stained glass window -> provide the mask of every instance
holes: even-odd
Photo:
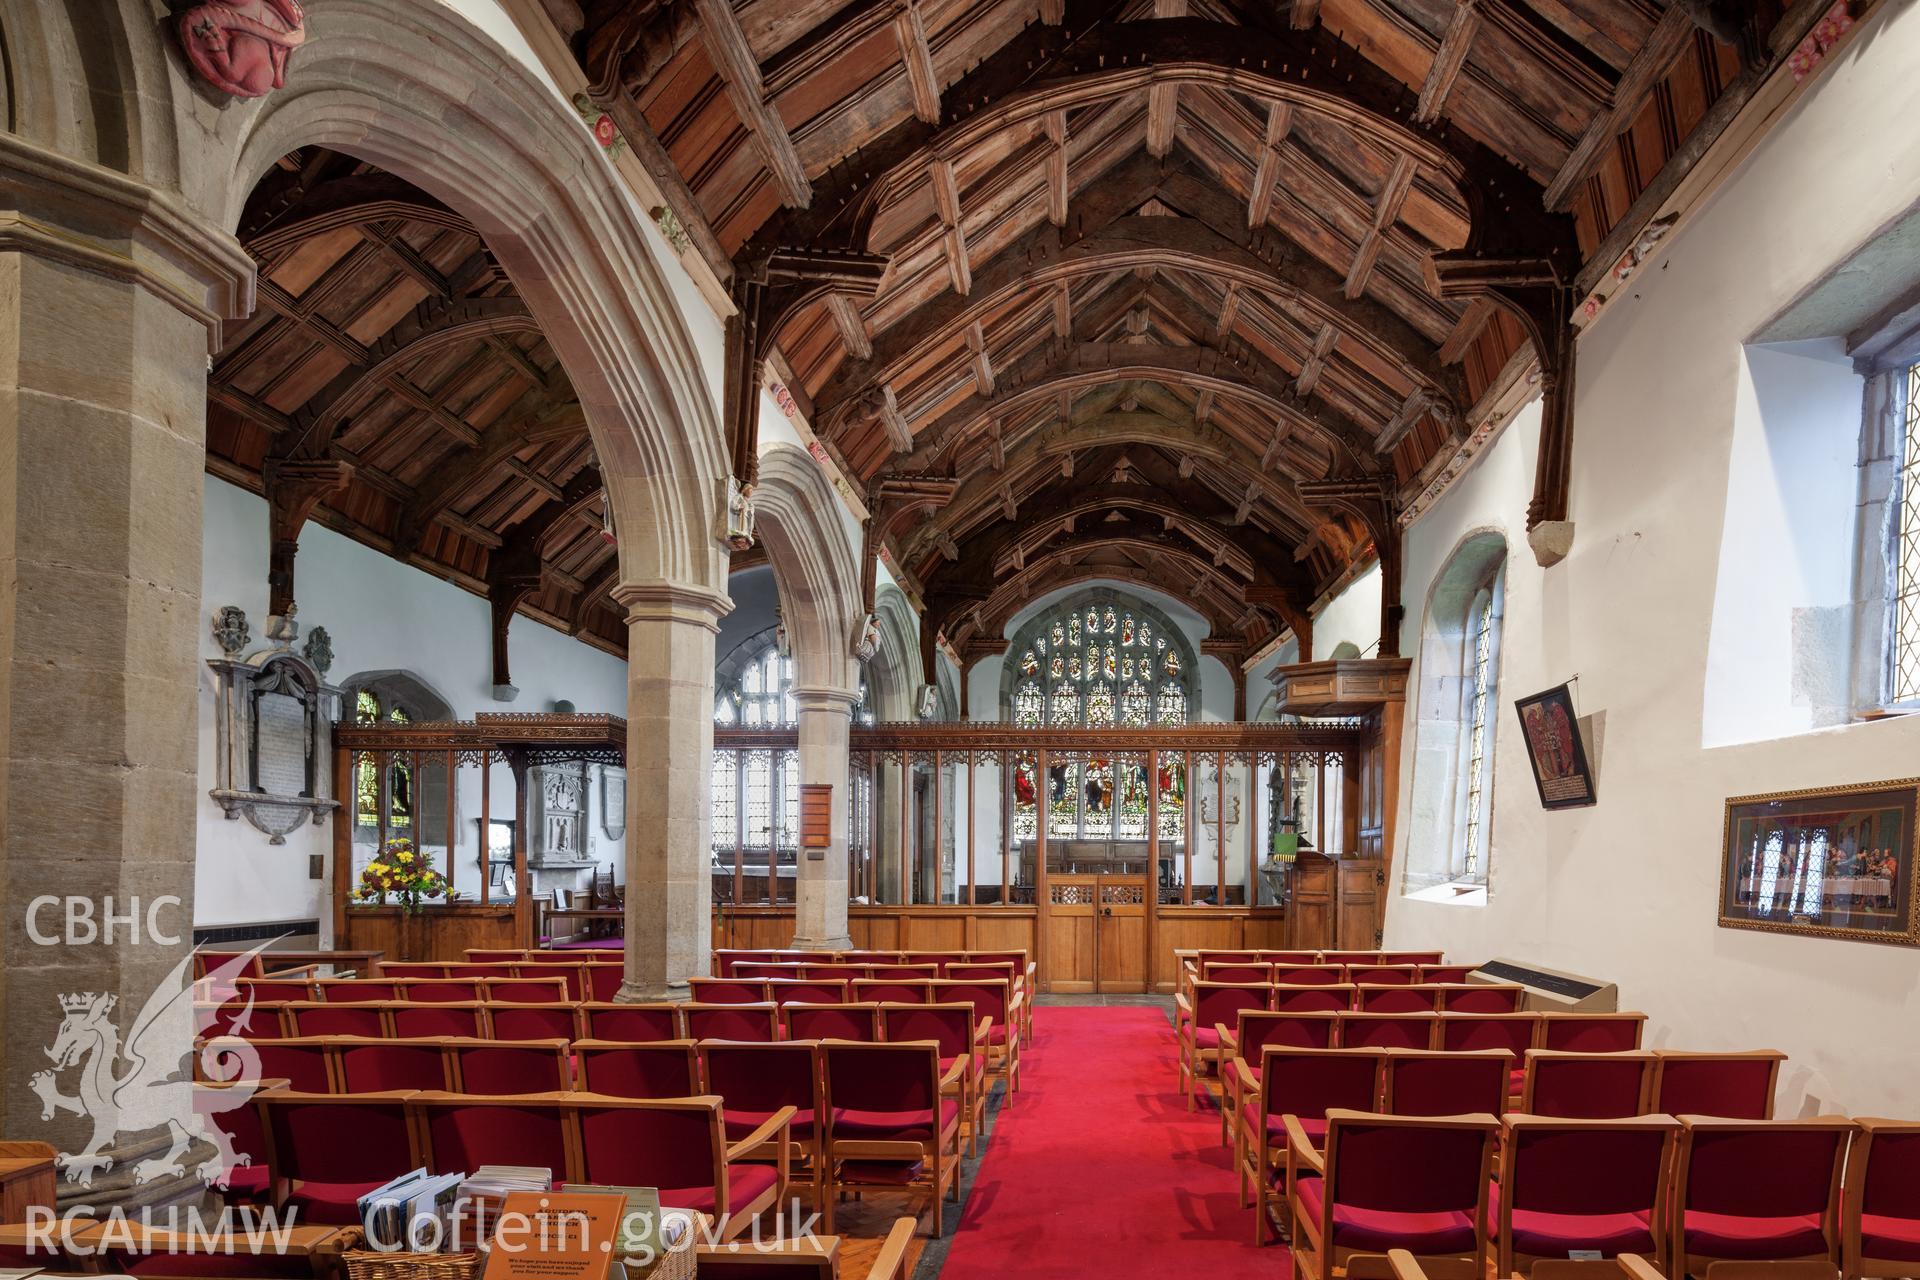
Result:
[[[1127,727],[1144,727],[1150,724],[1150,697],[1145,686],[1137,680],[1132,680],[1125,688],[1121,698],[1121,723]]]
[[[1104,681],[1095,684],[1087,691],[1085,723],[1092,727],[1110,727],[1114,724],[1115,707],[1112,687]]]
[[[1920,701],[1920,364],[1909,367],[1901,378],[1900,465],[1896,486],[1899,502],[1892,591],[1891,696],[1895,703]]]
[[[1015,694],[1014,709],[1014,719],[1016,724],[1022,727],[1035,727],[1040,725],[1044,718],[1044,695],[1037,682],[1029,680],[1021,684]]]
[[[355,823],[360,826],[380,827],[383,814],[389,832],[404,834],[410,830],[413,807],[413,775],[410,758],[394,753],[388,761],[384,783],[374,754],[361,754],[355,766]],[[379,693],[363,689],[355,694],[355,723],[366,725],[385,722],[401,725],[413,723],[413,717],[402,704],[383,704]]]
[[[1080,723],[1080,692],[1076,686],[1064,682],[1056,686],[1052,692],[1050,724],[1069,726]]]
[[[1159,694],[1156,718],[1157,724],[1174,726],[1187,724],[1187,698],[1184,689],[1175,681],[1169,680],[1162,684]]]
[[[1470,713],[1467,812],[1464,870],[1469,879],[1478,874],[1480,859],[1482,798],[1486,768],[1486,735],[1489,695],[1491,683],[1491,658],[1494,611],[1493,593],[1489,591],[1485,595],[1476,619],[1472,679],[1474,689]]]
[[[1107,839],[1113,834],[1114,805],[1114,772],[1111,761],[1104,759],[1096,759],[1083,767],[1083,785],[1085,803],[1082,833],[1086,839]]]
[[[1146,770],[1143,764],[1122,762],[1117,769],[1120,792],[1117,809],[1116,837],[1123,840],[1144,840],[1146,836],[1148,809],[1148,794]]]
[[[1184,762],[1171,762],[1163,760],[1159,767],[1159,777],[1157,781],[1160,791],[1158,803],[1159,834],[1162,839],[1177,840],[1184,836],[1184,812],[1187,772]]]
[[[1036,759],[1032,754],[1024,753],[1016,758],[1014,769],[1014,835],[1017,840],[1031,841],[1037,837]]]

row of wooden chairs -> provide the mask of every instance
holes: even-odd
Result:
[[[562,973],[549,970],[536,975],[505,974],[495,977],[442,978],[406,977],[300,979],[238,979],[231,994],[204,991],[197,994],[201,999],[227,1001],[315,1001],[331,1003],[366,1003],[401,1000],[443,1002],[502,1000],[523,1003],[576,1001],[583,999],[612,999],[620,984],[620,966],[612,966],[611,981],[599,974],[588,976],[570,968]]]
[[[1639,1049],[1646,1016],[1640,1013],[1581,1014],[1479,1013],[1276,1012],[1261,1003],[1232,1004],[1224,1001],[1207,1004],[1177,1021],[1178,1083],[1192,1110],[1200,1078],[1208,1069],[1221,1070],[1237,1052],[1257,1055],[1228,1024],[1238,1027],[1241,1014],[1273,1014],[1272,1019],[1255,1019],[1260,1036],[1311,1045],[1323,1035],[1329,1039],[1318,1047],[1426,1049],[1456,1051],[1503,1048],[1518,1060],[1529,1049],[1540,1048],[1582,1052],[1619,1052]]]
[[[1023,977],[1031,975],[1035,968],[1024,949],[978,950],[881,950],[869,949],[838,951],[779,949],[757,950],[721,948],[711,952],[714,976],[729,977],[738,964],[798,964],[812,966],[858,964],[904,965],[989,963],[1002,960],[1013,963]]]
[[[1184,1011],[1194,1008],[1201,995],[1213,996],[1220,988],[1270,990],[1269,1004],[1278,1010],[1294,1011],[1451,1012],[1497,1013],[1522,1011],[1527,991],[1519,985],[1458,983],[1302,985],[1198,981],[1184,997],[1176,997],[1176,1006]]]
[[[632,1099],[579,1091],[484,1097],[429,1090],[331,1094],[274,1089],[256,1095],[258,1132],[231,1134],[236,1149],[264,1152],[264,1197],[314,1223],[353,1222],[357,1197],[411,1168],[465,1172],[490,1163],[544,1167],[565,1181],[658,1187],[662,1206],[695,1210],[720,1217],[723,1238],[735,1237],[757,1214],[786,1204],[797,1149],[830,1233],[836,1196],[871,1186],[928,1192],[935,1235],[942,1234],[942,1204],[958,1191],[964,1085],[972,1056],[956,1055],[943,1067],[939,1041],[882,1042],[799,1042],[698,1045],[701,1078],[713,1093],[674,1099]],[[243,1129],[246,1109],[209,1108],[214,1122]]]
[[[1531,1275],[1536,1263],[1589,1255],[1651,1256],[1668,1276],[1701,1275],[1722,1261],[1815,1261],[1853,1277],[1912,1274],[1920,1232],[1920,1122],[1835,1117],[1766,1121],[1660,1114],[1614,1121],[1472,1114],[1428,1119],[1335,1108],[1318,1142],[1296,1117],[1285,1118],[1283,1177],[1296,1276],[1321,1280],[1345,1273],[1356,1258],[1404,1250],[1437,1271],[1450,1265],[1480,1276],[1491,1262],[1497,1275]]]
[[[985,1101],[995,1080],[1014,1087],[1008,1059],[991,1051],[991,1019],[977,1019],[971,1004],[874,1006],[864,1026],[843,1024],[835,1007],[822,1007],[821,1034],[696,1040],[692,1038],[629,1042],[601,1040],[496,1040],[452,1036],[396,1039],[322,1035],[246,1042],[234,1036],[211,1039],[195,1062],[223,1065],[248,1076],[286,1080],[295,1091],[318,1093],[366,1093],[411,1089],[505,1096],[578,1090],[619,1097],[666,1098],[717,1092],[696,1056],[696,1046],[756,1043],[786,1044],[830,1039],[869,1043],[930,1040],[940,1043],[943,1072],[956,1057],[969,1056],[971,1064],[958,1092],[975,1135],[984,1119]]]
[[[1458,965],[1393,965],[1254,963],[1232,963],[1210,962],[1193,970],[1187,985],[1200,981],[1246,983],[1275,983],[1300,986],[1329,986],[1343,984],[1393,985],[1404,986],[1435,983],[1456,984],[1467,983],[1474,967]]]
[[[919,951],[859,951],[837,952],[795,951],[747,951],[723,949],[713,952],[714,979],[690,979],[693,985],[733,980],[756,981],[919,981],[945,978],[971,980],[1006,976],[1021,1001],[1022,1011],[1018,1024],[1023,1040],[1031,1044],[1036,968],[1023,950],[933,952]],[[850,991],[844,999],[898,999],[891,995],[855,995]],[[714,1000],[696,989],[695,1000]]]

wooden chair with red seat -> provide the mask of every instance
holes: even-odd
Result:
[[[932,963],[920,964],[879,964],[867,966],[870,976],[875,980],[908,982],[936,980],[941,977],[941,965]]]
[[[110,1225],[98,1240],[99,1250],[84,1261],[93,1269],[148,1280],[213,1280],[228,1277],[246,1277],[250,1280],[330,1280],[342,1271],[342,1254],[361,1245],[362,1233],[357,1227],[284,1224],[269,1231],[250,1226],[217,1224],[210,1229],[171,1230],[155,1226],[131,1216]]]
[[[449,1091],[473,1095],[514,1096],[566,1091],[574,1087],[571,1067],[570,1040],[563,1038],[547,1040],[450,1039],[441,1042],[446,1063]]]
[[[1651,1052],[1583,1053],[1536,1049],[1527,1052],[1524,1067],[1524,1084],[1518,1109],[1526,1114],[1560,1118],[1615,1119],[1655,1113],[1652,1103],[1655,1057]]]
[[[881,1039],[878,1020],[880,1006],[876,1003],[790,1003],[780,1007],[780,1014],[789,1040],[816,1040],[835,1039],[871,1042]]]
[[[1242,1205],[1255,1208],[1254,1240],[1257,1245],[1267,1242],[1270,1204],[1285,1205],[1288,1190],[1285,1180],[1289,1164],[1281,1150],[1286,1144],[1286,1121],[1294,1121],[1305,1140],[1317,1143],[1325,1134],[1327,1113],[1341,1108],[1368,1112],[1376,1109],[1384,1081],[1386,1051],[1294,1048],[1270,1044],[1263,1049],[1257,1074],[1245,1057],[1234,1060],[1242,1109],[1235,1126],[1235,1159]]]
[[[1638,1012],[1592,1013],[1544,1013],[1542,1032],[1538,1048],[1582,1052],[1632,1052],[1641,1049],[1646,1014]]]
[[[1276,950],[1262,948],[1253,953],[1256,959],[1261,962],[1276,965],[1312,965],[1318,963],[1318,952],[1309,950]]]
[[[218,950],[199,950],[194,952],[193,976],[196,980],[206,978],[229,963],[240,962],[234,978],[264,979],[274,977],[296,980],[314,977],[323,966],[322,962],[306,962],[298,959],[276,962],[274,952],[266,951],[254,953]]]
[[[568,1103],[577,1137],[567,1181],[657,1188],[661,1207],[697,1211],[715,1218],[720,1240],[733,1239],[766,1210],[777,1210],[785,1203],[789,1170],[789,1128],[794,1117],[792,1108],[783,1108],[742,1139],[729,1144],[723,1134],[722,1099],[710,1095],[673,1099],[621,1099],[595,1095],[572,1094]],[[773,1166],[746,1162],[745,1156],[770,1148],[777,1153]]]
[[[686,1038],[695,1040],[714,1039],[731,1040],[774,1041],[779,1039],[779,1011],[777,1005],[768,1002],[749,1004],[705,1004],[691,1003],[680,1006]]]
[[[791,1112],[791,1120],[781,1138],[804,1157],[806,1177],[815,1207],[825,1212],[826,1176],[820,1045],[817,1041],[756,1042],[707,1040],[698,1045],[699,1066],[706,1091],[723,1099],[721,1118],[726,1141],[737,1144],[758,1131],[777,1113]],[[739,1160],[792,1160],[788,1149],[770,1146],[741,1152]]]
[[[945,952],[910,951],[902,953],[900,964],[907,966],[919,967],[932,966],[938,972],[943,972],[947,966],[958,958],[957,953]]]
[[[377,964],[377,975],[383,979],[440,979],[445,977],[448,966],[446,962],[414,962],[382,961]]]
[[[593,962],[582,966],[585,983],[584,999],[597,1002],[613,1002],[625,981],[625,968],[622,962]]]
[[[1273,988],[1273,1007],[1276,1012],[1337,1012],[1352,1009],[1357,995],[1356,988],[1349,984],[1315,985],[1276,984]]]
[[[443,1092],[422,1092],[408,1100],[408,1109],[415,1116],[419,1163],[435,1174],[472,1171],[489,1164],[550,1168],[557,1184],[566,1177],[569,1141],[567,1095],[557,1094],[498,1097]]]
[[[1542,1020],[1541,1014],[1528,1012],[1494,1014],[1462,1013],[1442,1013],[1434,1047],[1453,1051],[1497,1048],[1509,1051],[1514,1064],[1509,1094],[1518,1094],[1524,1088],[1524,1056],[1528,1050],[1537,1046]]]
[[[1264,963],[1243,962],[1239,963],[1208,963],[1195,980],[1216,983],[1251,984],[1272,984],[1273,965]]]
[[[939,1069],[944,1080],[957,1060],[966,1058],[966,1067],[950,1092],[960,1100],[967,1127],[968,1155],[977,1153],[978,1138],[984,1121],[991,1020],[978,1015],[972,1003],[947,1003],[943,1004],[893,1004],[879,1006],[880,1040],[887,1042],[935,1041],[940,1047]]]
[[[1382,952],[1378,950],[1352,950],[1325,949],[1316,951],[1314,963],[1326,965],[1377,965],[1382,963]]]
[[[334,1004],[311,1002],[290,1002],[283,1006],[286,1034],[298,1037],[345,1035],[380,1037],[390,1034],[383,1006],[378,1005]]]
[[[1836,1115],[1789,1121],[1733,1119],[1701,1115],[1680,1115],[1670,1273],[1699,1275],[1715,1261],[1821,1261],[1838,1266],[1841,1254],[1841,1184],[1854,1122]]]
[[[233,1037],[216,1037],[208,1041],[204,1052],[195,1059],[196,1070],[209,1060],[218,1061],[222,1058],[235,1063],[253,1062],[258,1065],[247,1073],[258,1077],[286,1080],[291,1091],[318,1094],[336,1092],[332,1061],[328,1053],[329,1037],[283,1037],[256,1041]]]
[[[777,1006],[791,1002],[814,1003],[845,1003],[848,999],[848,981],[843,978],[830,981],[798,979],[772,979],[765,984],[770,998]]]
[[[577,1002],[584,990],[578,993],[563,977],[544,978],[517,977],[483,979],[482,992],[484,1000],[489,1003],[501,1002],[527,1004],[564,1004]]]
[[[500,949],[468,948],[462,953],[469,963],[510,963],[524,960],[527,954],[526,949]]]
[[[451,978],[468,979],[509,978],[513,976],[516,965],[510,962],[494,962],[478,963],[451,963],[446,966],[445,976]]]
[[[1440,992],[1440,1011],[1454,1013],[1497,1014],[1523,1012],[1525,989],[1513,984],[1424,984]]]
[[[909,1269],[911,1241],[917,1225],[913,1217],[896,1218],[863,1276],[841,1269],[841,1237],[808,1235],[760,1243],[748,1251],[695,1243],[695,1274],[702,1280],[906,1280]]]
[[[1241,1010],[1269,1010],[1272,1006],[1272,988],[1266,984],[1218,983],[1196,980],[1189,994],[1176,996],[1175,1028],[1178,1046],[1177,1085],[1186,1098],[1188,1111],[1194,1110],[1201,1068],[1210,1063],[1218,1067],[1227,1060],[1220,1042],[1219,1027],[1236,1024]]]
[[[1021,1018],[1020,1028],[1023,1043],[1030,1045],[1033,1027],[1035,984],[1037,968],[1025,950],[1002,950],[998,951],[975,951],[966,953],[967,965],[1004,964],[1011,966],[1014,992],[1019,999]],[[964,975],[948,974],[952,977],[959,977]]]
[[[1787,1055],[1773,1050],[1727,1053],[1654,1050],[1656,1061],[1652,1096],[1654,1109],[1668,1114],[1709,1116],[1731,1119],[1767,1120],[1773,1117],[1779,1070]]]
[[[1414,985],[1395,985],[1355,984],[1355,1011],[1379,1013],[1435,1013],[1439,1011],[1441,992],[1439,988]]]
[[[1389,1114],[1413,1116],[1444,1116],[1485,1113],[1500,1117],[1506,1112],[1514,1058],[1504,1049],[1462,1051],[1389,1049],[1380,1109]]]
[[[281,978],[240,978],[235,981],[235,995],[243,999],[249,996],[257,1003],[302,1000],[308,1001],[320,999],[319,988],[321,984],[318,980],[300,980]]]
[[[1386,985],[1409,986],[1417,984],[1419,980],[1417,967],[1413,965],[1367,964],[1367,965],[1345,965],[1345,981],[1357,986],[1379,986]]]
[[[1346,977],[1347,969],[1340,964],[1322,964],[1318,965],[1274,965],[1273,970],[1274,985],[1307,986],[1353,986]]]
[[[476,1003],[483,1000],[485,984],[481,979],[409,978],[396,983],[402,999],[412,1003]]]
[[[840,1192],[887,1188],[925,1191],[931,1202],[933,1236],[944,1235],[944,1200],[957,1192],[960,1161],[961,1106],[942,1093],[961,1078],[965,1065],[957,1060],[944,1077],[939,1071],[939,1045],[932,1041],[865,1044],[832,1041],[822,1045],[826,1134],[826,1231],[833,1232],[835,1202]]]
[[[931,1000],[932,980],[919,980],[905,981],[889,979],[862,978],[851,980],[849,993],[850,1003],[925,1003]]]
[[[315,984],[316,997],[327,1004],[359,1004],[388,1002],[405,998],[403,981],[383,978],[324,979]]]
[[[1429,1013],[1390,1013],[1350,1012],[1339,1016],[1338,1023],[1338,1043],[1343,1048],[1400,1049],[1431,1049],[1437,1047],[1437,1031],[1440,1015]]]
[[[1850,1278],[1920,1275],[1920,1209],[1920,1120],[1860,1118],[1855,1121],[1858,1131],[1851,1142],[1846,1173],[1842,1239],[1842,1272]]]
[[[770,1001],[766,979],[753,979],[733,978],[725,979],[694,977],[688,980],[691,1002],[701,1004],[760,1004]]]
[[[1317,1150],[1295,1116],[1286,1115],[1288,1179],[1294,1273],[1297,1280],[1333,1280],[1346,1275],[1350,1258],[1402,1249],[1426,1263],[1483,1266],[1489,1234],[1489,1180],[1499,1122],[1487,1114],[1440,1117],[1387,1116],[1339,1108],[1328,1113],[1324,1152]]]
[[[361,1222],[356,1201],[362,1195],[417,1167],[407,1104],[416,1091],[348,1095],[277,1091],[255,1097],[254,1104],[260,1109],[274,1206],[294,1210],[310,1224],[351,1225]]]
[[[484,1005],[478,1001],[454,1003],[417,1003],[408,1001],[382,1006],[388,1013],[389,1033],[393,1038],[412,1038],[454,1036],[473,1038],[487,1038],[489,1034]]]
[[[196,1001],[194,1005],[194,1026],[197,1034],[203,1038],[213,1036],[239,1036],[252,1040],[271,1039],[300,1034],[292,1029],[286,1011],[298,1005],[306,1005],[313,1002],[275,1001],[250,1002],[245,997],[231,997],[224,1002]]]
[[[1653,1114],[1630,1118],[1588,1119],[1518,1115],[1507,1118],[1493,1228],[1497,1251],[1497,1276],[1528,1276],[1539,1261],[1589,1253],[1608,1258],[1627,1253],[1666,1260],[1671,1222],[1670,1192],[1679,1125],[1672,1116]]]
[[[1379,955],[1379,964],[1396,966],[1439,966],[1445,962],[1444,951],[1381,951]]]
[[[1444,964],[1416,964],[1420,983],[1464,984],[1470,981],[1469,975],[1476,969],[1474,965]]]
[[[672,1003],[644,1003],[628,1004],[588,1002],[579,1006],[578,1038],[630,1042],[680,1039],[685,1033],[680,1006]]]
[[[405,1040],[352,1037],[327,1037],[326,1043],[333,1066],[335,1093],[364,1094],[419,1090],[442,1091],[450,1087],[440,1038]]]
[[[976,1022],[985,1026],[985,1069],[988,1075],[999,1079],[1005,1086],[1001,1106],[1010,1107],[1019,1088],[1021,1041],[1019,1031],[1023,1014],[1023,1005],[1012,984],[1003,979],[985,980],[947,980],[930,983],[927,1003],[967,1003],[972,1005]]]
[[[1240,1058],[1256,1080],[1264,1049],[1270,1045],[1293,1048],[1329,1049],[1336,1046],[1338,1014],[1321,1012],[1300,1013],[1241,1009],[1234,1028],[1222,1024],[1216,1028],[1227,1063]],[[1226,1146],[1234,1143],[1234,1128],[1245,1101],[1240,1085],[1244,1073],[1228,1068],[1222,1071],[1225,1101],[1221,1108],[1222,1141]]]
[[[196,1081],[193,1086],[194,1108],[204,1130],[223,1133],[235,1158],[227,1162],[212,1187],[231,1205],[264,1203],[270,1196],[271,1182],[260,1114],[252,1099],[271,1092],[285,1091],[289,1086],[286,1080],[265,1078],[222,1082]]]
[[[772,960],[774,952],[763,950],[717,948],[712,951],[712,962],[715,976],[724,978],[732,976],[735,965],[741,963],[758,963]]]
[[[799,962],[777,961],[736,962],[727,977],[733,981],[756,982],[772,979],[804,979],[807,966]]]
[[[533,1003],[529,1004],[488,1001],[485,1015],[495,1040],[570,1040],[576,1037],[578,1027],[576,1006],[569,1004]]]
[[[625,1098],[668,1098],[697,1096],[708,1092],[701,1082],[695,1041],[690,1039],[623,1043],[582,1039],[573,1044],[580,1088],[587,1092]]]

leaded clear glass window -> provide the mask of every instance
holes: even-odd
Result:
[[[1898,508],[1893,561],[1891,601],[1890,692],[1893,703],[1920,702],[1920,364],[1905,369],[1898,380],[1899,429]]]
[[[1487,720],[1489,696],[1493,678],[1491,668],[1494,604],[1493,594],[1489,590],[1482,597],[1474,627],[1473,690],[1470,713],[1468,752],[1468,780],[1464,864],[1465,875],[1471,879],[1479,873],[1484,784],[1486,773]]]

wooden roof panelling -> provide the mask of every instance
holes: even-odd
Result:
[[[481,594],[509,592],[518,610],[617,654],[624,651],[625,626],[607,599],[615,553],[600,535],[601,485],[585,423],[565,373],[513,286],[466,220],[395,177],[336,152],[312,147],[285,157],[256,188],[243,216],[239,235],[259,262],[261,308],[229,334],[209,373],[208,470],[265,495],[278,511],[288,498],[276,478],[311,460],[348,464],[345,488],[323,495],[309,517]]]

